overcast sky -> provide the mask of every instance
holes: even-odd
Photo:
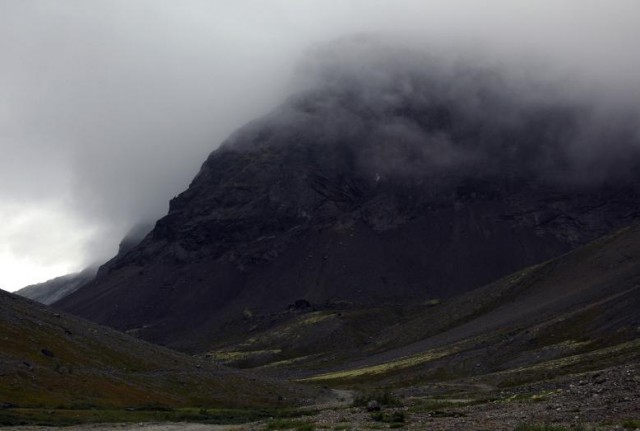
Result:
[[[93,261],[105,259],[114,253],[123,234],[136,222],[159,218],[167,211],[169,199],[185,189],[206,157],[233,130],[278,104],[291,90],[291,76],[297,62],[310,47],[346,35],[363,32],[389,34],[437,49],[465,53],[522,68],[534,67],[552,79],[569,79],[587,91],[599,90],[633,101],[640,88],[640,0],[437,1],[421,0],[42,0],[0,0],[0,289],[12,290],[80,269]]]

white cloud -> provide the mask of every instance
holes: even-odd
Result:
[[[97,233],[95,229],[80,223],[76,217],[58,202],[46,202],[5,205],[0,206],[0,220],[4,221],[0,229],[0,289],[12,291],[30,284],[43,281],[67,273],[80,270],[86,262],[85,245]]]

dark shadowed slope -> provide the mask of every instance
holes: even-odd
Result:
[[[247,316],[270,316],[303,299],[317,308],[377,306],[451,297],[478,287],[518,269],[557,256],[635,219],[640,205],[636,143],[626,124],[612,125],[596,136],[603,142],[583,142],[585,118],[594,124],[585,107],[553,100],[534,102],[515,92],[496,74],[463,67],[445,71],[419,58],[393,55],[376,60],[373,78],[360,68],[323,74],[315,89],[294,97],[269,116],[242,129],[209,156],[188,190],[171,201],[169,213],[137,247],[104,265],[97,280],[56,304],[61,309],[136,334],[143,338],[183,349],[202,350],[231,333],[246,332],[253,326]],[[617,150],[611,157],[601,152],[605,144]],[[580,145],[593,145],[589,151],[577,151]]]
[[[219,366],[209,364],[163,348],[152,345],[108,328],[55,312],[51,309],[18,296],[0,291],[0,404],[5,408],[9,406],[49,408],[107,408],[154,406],[269,406],[282,405],[285,397],[288,404],[309,397],[310,393],[297,387],[263,379]]]
[[[361,359],[352,360],[345,355],[339,370],[315,375],[312,380],[371,384],[419,385],[431,382],[462,379],[495,385],[506,386],[547,379],[559,375],[599,369],[614,365],[638,362],[640,358],[640,225],[635,224],[559,258],[518,272],[482,288],[425,309],[416,317],[399,321],[374,334],[373,340],[352,352]],[[256,344],[253,349],[267,348]]]

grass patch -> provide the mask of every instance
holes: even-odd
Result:
[[[430,413],[430,417],[437,418],[457,418],[464,417],[467,416],[463,413],[457,411],[439,410],[435,410]]]
[[[191,422],[213,424],[239,424],[272,418],[282,419],[299,417],[316,413],[311,411],[303,411],[292,409],[219,409],[185,408],[176,409],[162,408],[154,410],[148,405],[141,408],[115,409],[70,409],[18,408],[4,409],[0,410],[0,426],[20,426],[25,425],[48,426],[66,426],[86,423],[143,422]]]
[[[517,425],[514,429],[514,431],[587,431],[587,428],[583,425],[580,424],[572,427],[568,427],[556,425],[542,424],[530,424],[522,423]]]
[[[283,351],[280,349],[266,349],[264,350],[240,351],[217,351],[209,352],[207,355],[213,359],[224,363],[236,361],[242,361],[274,355],[280,354]]]
[[[533,403],[546,401],[550,399],[557,394],[558,394],[558,390],[550,390],[532,394],[524,393],[518,394],[514,394],[508,397],[497,400],[502,403]]]
[[[276,430],[284,430],[307,431],[312,431],[315,429],[315,425],[311,422],[307,421],[296,420],[286,419],[272,419],[267,422],[265,429],[269,431]]]
[[[636,429],[640,428],[640,420],[636,419],[632,420],[627,420],[623,422],[622,426],[626,429]]]
[[[463,350],[469,341],[467,340],[445,347],[433,349],[414,355],[376,365],[358,368],[321,374],[300,380],[303,381],[329,381],[336,380],[351,381],[357,379],[364,379],[388,374],[423,365],[429,362],[437,360],[457,353]]]

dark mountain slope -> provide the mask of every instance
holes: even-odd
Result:
[[[259,368],[262,372],[288,375],[348,387],[358,386],[393,387],[420,394],[425,384],[425,394],[461,390],[473,391],[545,381],[563,375],[605,369],[612,366],[640,363],[640,224],[635,224],[560,257],[520,271],[476,290],[445,300],[410,306],[289,312],[272,317],[276,323],[255,321],[256,329],[251,334],[219,346],[206,356],[240,367]]]
[[[357,61],[371,62],[354,70],[328,62],[315,73],[320,77],[314,89],[293,97],[272,114],[240,130],[209,157],[187,191],[171,201],[169,214],[157,222],[153,231],[136,248],[104,265],[97,280],[57,303],[56,307],[119,329],[135,331],[140,337],[184,349],[202,350],[221,337],[249,330],[254,324],[247,316],[267,318],[303,298],[318,309],[349,305],[353,307],[405,303],[421,299],[456,296],[523,267],[557,256],[631,221],[638,215],[639,194],[637,145],[627,123],[612,124],[589,140],[584,140],[586,118],[593,129],[598,122],[585,107],[558,101],[527,100],[495,73],[464,67],[444,69],[412,53],[387,51]]]
[[[340,371],[318,375],[317,380],[353,381],[400,384],[461,379],[504,385],[510,385],[534,381],[555,376],[640,361],[640,225],[635,224],[559,258],[521,271],[486,286],[424,310],[412,319],[400,320],[375,334],[373,341],[350,352],[361,359],[344,359],[351,364]]]
[[[284,404],[278,397],[287,397],[287,403],[314,395],[312,391],[214,365],[153,345],[113,330],[68,315],[55,313],[52,309],[12,294],[0,291],[0,404],[4,409],[11,406],[47,408],[112,408],[154,406],[178,407],[187,406],[273,406]]]

